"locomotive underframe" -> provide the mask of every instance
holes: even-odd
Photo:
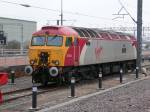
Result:
[[[43,85],[47,85],[49,81],[50,82],[55,82],[59,83],[66,82],[70,82],[70,80],[72,76],[76,78],[77,80],[84,79],[90,79],[97,78],[100,71],[104,75],[108,75],[114,73],[118,73],[120,70],[121,67],[123,69],[123,73],[127,73],[129,69],[130,70],[133,71],[135,69],[136,65],[136,60],[127,60],[125,61],[115,62],[103,63],[90,65],[82,66],[75,66],[61,67],[62,69],[63,70],[58,72],[60,73],[55,77],[50,76],[49,72],[49,68],[45,66],[44,67],[40,67],[33,71],[32,76],[33,82],[38,83],[42,83]]]

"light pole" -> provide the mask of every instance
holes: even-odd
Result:
[[[63,25],[63,0],[61,0],[61,16],[60,14],[61,18],[61,25]]]
[[[61,19],[60,17],[61,25],[63,25],[63,0],[61,0],[61,12],[60,10],[61,13],[60,15]],[[48,9],[39,7],[32,6],[27,4],[18,4],[24,7],[28,7],[26,8],[31,7],[47,10],[51,10],[52,9]],[[57,10],[53,10],[51,11],[55,11]],[[57,21],[57,23],[58,23],[58,22]]]
[[[141,59],[142,54],[141,56],[141,52],[142,48],[141,50],[142,44],[142,0],[138,0],[137,3],[137,60],[136,65],[139,70],[140,73],[141,71],[141,61],[142,57]]]
[[[142,54],[141,56],[142,48],[141,50],[142,44],[142,6],[143,0],[137,0],[137,21],[134,20],[134,19],[123,5],[121,2],[121,0],[119,0],[119,4],[120,3],[122,7],[118,14],[116,15],[121,15],[119,14],[122,9],[123,8],[130,17],[137,25],[137,52],[136,67],[136,72],[137,70],[136,75],[137,79],[138,77],[139,72],[141,72],[141,64],[142,56],[141,58]]]
[[[21,24],[21,54],[23,54],[24,47],[23,36],[23,24]]]

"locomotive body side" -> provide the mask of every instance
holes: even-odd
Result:
[[[30,66],[25,67],[25,72],[32,75],[33,81],[37,83],[39,82],[45,85],[50,81],[69,81],[72,74],[68,74],[68,72],[72,71],[76,72],[74,77],[81,78],[87,78],[88,74],[91,77],[97,77],[100,70],[105,74],[119,71],[120,67],[122,67],[125,69],[135,69],[136,51],[136,45],[135,47],[136,39],[132,36],[115,32],[115,34],[106,31],[104,32],[98,29],[75,28],[75,27],[52,26],[48,26],[43,28],[39,31],[34,33],[31,42],[29,49],[29,55]]]
[[[133,60],[136,59],[136,47],[132,45],[131,40],[111,40],[97,39],[93,39],[91,40],[90,41],[90,45],[84,45],[83,49],[81,53],[80,60],[80,65],[83,65],[98,64],[102,63],[117,62],[129,60]],[[126,51],[123,51],[124,50]]]

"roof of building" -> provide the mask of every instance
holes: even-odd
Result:
[[[0,17],[0,19],[4,19],[13,20],[22,21],[27,22],[38,23],[36,21],[32,21],[19,19],[11,18],[4,17]]]

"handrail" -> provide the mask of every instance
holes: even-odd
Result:
[[[0,57],[9,56],[7,57],[12,56],[26,56],[28,52],[28,49],[22,49],[24,50],[18,49],[0,49]]]

